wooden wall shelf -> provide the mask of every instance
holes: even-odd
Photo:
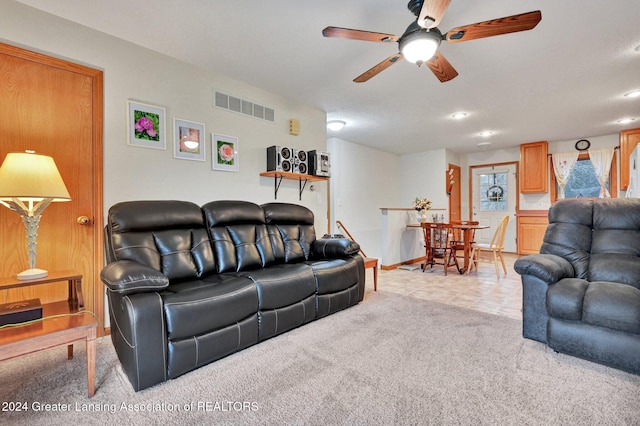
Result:
[[[306,186],[307,182],[323,181],[327,181],[330,179],[328,177],[318,176],[303,174],[288,172],[278,171],[269,171],[260,173],[260,176],[267,177],[274,177],[274,199],[277,199],[277,195],[282,179],[297,180],[299,183],[299,200],[301,200],[302,194]]]

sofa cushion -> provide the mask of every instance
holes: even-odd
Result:
[[[317,292],[320,295],[333,293],[347,289],[357,283],[359,278],[359,270],[358,265],[355,259],[352,258],[348,259],[341,259],[310,261],[306,263],[311,266],[316,280]]]
[[[589,324],[613,329],[631,333],[640,334],[640,289],[629,285],[611,282],[590,282],[584,298],[583,313],[582,320]]]
[[[255,284],[246,278],[214,275],[206,280],[200,280],[172,285],[166,290],[161,293],[164,304],[168,338],[173,341],[188,337],[196,336],[234,324],[252,315],[257,315],[258,307],[258,296]]]
[[[264,212],[260,206],[246,201],[216,201],[203,205],[203,209],[211,237],[218,273],[243,271],[265,267],[273,263],[275,259],[266,226]]]
[[[298,302],[316,293],[316,288],[314,275],[311,268],[305,264],[281,264],[258,270],[244,272],[239,275],[249,277],[256,284],[258,294],[260,310],[269,310],[284,307]]]
[[[262,205],[265,215],[265,219],[268,226],[268,231],[276,260],[280,262],[291,263],[301,262],[307,260],[311,257],[311,245],[316,239],[313,212],[304,206],[282,203],[268,203]]]
[[[561,319],[576,321],[582,320],[584,296],[589,284],[586,280],[577,278],[565,278],[549,286],[546,296],[546,303],[549,316]]]
[[[121,260],[129,260],[140,263],[162,272],[171,282],[196,279],[207,275],[215,270],[215,262],[208,234],[205,225],[201,209],[193,203],[180,201],[135,201],[116,204],[110,208],[106,228],[110,261]]]
[[[250,270],[264,267],[274,262],[275,258],[270,246],[268,233],[265,225],[245,224],[238,225],[230,225],[222,227],[214,227],[210,229],[211,238],[216,259],[217,271],[220,273]]]
[[[614,253],[591,254],[589,269],[589,281],[604,281],[615,282],[630,285],[640,289],[640,256],[630,254]],[[637,240],[640,242],[640,235]]]

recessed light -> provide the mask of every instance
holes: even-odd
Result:
[[[468,114],[465,112],[457,112],[453,114],[452,115],[451,117],[455,119],[461,119],[465,118]]]
[[[492,143],[488,141],[484,141],[486,142],[481,142],[477,143],[477,147],[481,149],[485,149],[492,145]]]
[[[618,124],[627,124],[632,122],[635,121],[635,118],[631,117],[627,118],[625,118],[618,120],[617,121]]]
[[[332,120],[327,122],[327,128],[330,130],[334,131],[338,131],[344,128],[346,124],[346,122],[339,120]]]
[[[483,131],[478,134],[483,137],[488,137],[492,135],[493,135],[494,132],[492,131],[486,130],[488,131]]]
[[[636,97],[640,97],[640,90],[637,90],[629,92],[624,95],[626,97],[632,98]]]

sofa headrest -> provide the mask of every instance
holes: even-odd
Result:
[[[600,199],[594,202],[593,211],[593,229],[602,229],[633,230],[640,231],[640,199],[636,198],[620,199]]]
[[[284,203],[268,203],[261,205],[264,212],[267,225],[268,224],[277,224],[281,225],[288,224],[299,224],[314,225],[314,215],[312,211],[306,207],[294,204]]]
[[[583,225],[592,228],[593,222],[593,200],[589,199],[564,199],[558,201],[550,207],[548,215],[549,223],[565,223]]]
[[[202,207],[209,227],[244,224],[265,224],[265,213],[259,205],[246,201],[231,200],[233,201],[225,200],[227,201],[215,201],[207,203]]]
[[[149,230],[158,230],[166,228],[204,228],[204,221],[202,212],[199,206],[191,202],[166,200],[156,201],[151,200],[147,201],[136,201],[122,202],[114,205],[109,209],[108,224],[112,233],[139,232]]]

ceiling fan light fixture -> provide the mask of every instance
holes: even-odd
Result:
[[[422,64],[432,58],[436,51],[441,41],[441,36],[434,32],[423,30],[416,31],[406,34],[399,40],[399,48],[406,60],[412,63]]]
[[[332,131],[338,131],[342,130],[345,126],[347,122],[340,120],[331,120],[327,122],[327,128]]]

